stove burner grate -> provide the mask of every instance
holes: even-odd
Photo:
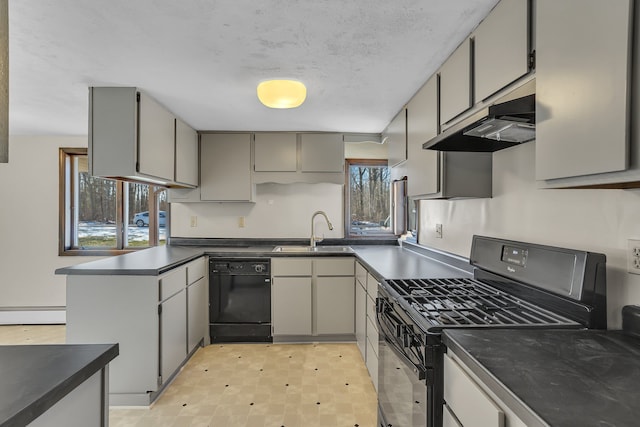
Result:
[[[461,279],[414,279],[392,280],[386,281],[409,305],[413,311],[426,320],[434,327],[512,327],[527,326],[531,327],[573,325],[572,321],[550,311],[517,298],[474,279],[459,278]]]

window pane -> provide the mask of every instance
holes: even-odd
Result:
[[[90,176],[87,170],[87,156],[75,156],[76,168],[76,190],[74,195],[77,199],[77,208],[73,220],[77,232],[72,246],[79,248],[115,248],[117,244],[116,239],[116,181]]]
[[[168,206],[167,201],[167,189],[156,192],[159,206],[159,218],[158,222],[159,226],[158,241],[158,245],[161,246],[166,244],[166,228],[168,224],[167,209]]]
[[[351,217],[349,234],[356,235],[375,235],[391,233],[390,225],[390,178],[387,166],[358,165],[351,165],[349,169],[350,193],[349,205]]]
[[[124,186],[127,188],[127,204],[128,210],[124,210],[129,214],[125,214],[127,234],[126,245],[129,247],[149,247],[149,185],[134,183],[128,183]]]

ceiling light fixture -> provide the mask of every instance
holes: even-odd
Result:
[[[306,86],[301,82],[293,80],[268,80],[260,83],[257,87],[257,95],[260,101],[267,107],[280,109],[295,108],[301,105],[306,99]]]

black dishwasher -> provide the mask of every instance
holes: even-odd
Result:
[[[212,343],[231,342],[272,342],[271,327],[271,300],[270,259],[232,259],[210,258],[209,265],[209,309],[210,337]]]

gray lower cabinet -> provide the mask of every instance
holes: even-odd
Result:
[[[474,426],[501,427],[505,426],[514,427],[526,427],[525,423],[483,383],[482,383],[464,363],[451,351],[444,355],[444,398],[445,404],[443,409],[444,421],[443,426],[448,427],[469,427]]]
[[[376,315],[376,306],[375,302],[377,297],[378,280],[370,273],[366,269],[362,264],[356,261],[356,340],[359,348],[364,360],[373,384],[377,391],[378,385],[378,340],[379,338]]]
[[[312,335],[312,319],[311,315],[312,295],[312,281],[311,277],[290,277],[274,276],[272,280],[272,318],[273,336],[284,335]]]
[[[367,302],[366,283],[364,286],[360,280],[356,279],[355,308],[355,326],[356,342],[364,361],[366,358],[366,325],[367,321],[366,316],[366,306]],[[361,265],[356,263],[356,268]],[[365,281],[366,279],[366,273],[365,275]]]
[[[105,385],[102,380],[102,370],[100,370],[79,385],[72,391],[41,415],[27,425],[30,427],[101,427],[108,426],[108,402],[105,395]],[[109,368],[105,368],[107,372]]]
[[[209,335],[207,330],[208,322],[208,289],[206,277],[202,277],[187,286],[187,305],[188,309],[187,326],[187,353],[192,352],[200,343],[203,338]]]
[[[67,275],[67,314],[66,343],[72,344],[119,343],[120,355],[110,363],[109,376],[109,405],[122,406],[146,406],[153,402],[159,393],[188,357],[188,343],[202,342],[206,336],[207,310],[205,256],[184,266],[178,267],[160,276],[92,275]],[[187,306],[187,296],[193,286],[193,303]],[[193,326],[193,335],[189,335],[189,325]],[[190,277],[193,283],[188,287]]]
[[[159,318],[160,326],[160,370],[161,374],[160,383],[167,381],[180,366],[185,359],[187,354],[187,338],[186,334],[187,326],[187,312],[186,291],[184,287],[179,291],[160,303],[160,314]]]
[[[620,181],[639,180],[637,170],[634,176],[604,177],[600,180],[597,175],[626,170],[629,166],[630,107],[631,99],[630,93],[632,49],[632,0],[606,2],[595,0],[537,0],[536,6],[536,179],[549,186],[579,186],[615,183]],[[637,38],[633,47],[637,53],[639,47]],[[581,176],[585,179],[567,179]]]
[[[335,334],[354,334],[354,320],[355,292],[354,279],[353,275],[349,277],[318,277],[316,280],[316,293],[315,297],[316,317],[316,333],[320,335]]]
[[[272,323],[274,339],[296,336],[310,338],[320,336],[344,336],[353,337],[355,331],[354,314],[355,300],[354,259],[350,257],[293,257],[289,258],[273,258],[271,262],[272,278]]]

